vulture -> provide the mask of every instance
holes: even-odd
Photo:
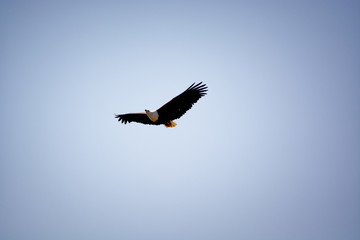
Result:
[[[177,119],[184,115],[200,98],[206,95],[207,90],[207,86],[201,82],[197,84],[195,82],[183,92],[171,100],[155,111],[150,111],[145,108],[145,112],[135,113],[131,113],[115,115],[115,118],[118,118],[118,121],[125,124],[127,123],[134,122],[151,125],[160,125],[162,124],[166,127],[174,127],[178,124],[173,121],[173,120]]]

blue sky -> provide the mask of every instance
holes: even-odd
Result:
[[[88,1],[0,1],[0,108],[1,112],[0,139],[0,239],[192,239],[305,240],[334,239],[354,240],[360,238],[360,27],[360,4],[356,1]],[[187,88],[192,83],[202,81],[208,85],[209,93],[178,121],[178,126],[171,129],[134,123],[123,125],[116,121],[114,113],[138,112],[147,109],[154,110]]]

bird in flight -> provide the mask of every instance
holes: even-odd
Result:
[[[129,122],[136,122],[144,124],[155,125],[159,125],[163,124],[166,127],[174,127],[178,124],[173,121],[173,120],[177,119],[184,115],[200,98],[206,95],[207,90],[207,86],[201,82],[197,84],[194,83],[182,93],[177,96],[171,100],[155,111],[150,111],[145,108],[145,112],[137,113],[131,113],[115,115],[115,118],[118,118],[118,121],[125,124]]]

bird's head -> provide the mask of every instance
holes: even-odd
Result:
[[[149,110],[145,109],[145,112],[147,113],[151,112]]]

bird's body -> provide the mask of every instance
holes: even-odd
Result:
[[[194,83],[187,89],[182,93],[161,107],[157,110],[152,112],[148,110],[145,110],[145,113],[132,113],[116,115],[115,117],[120,121],[125,124],[129,122],[136,122],[146,124],[155,125],[159,125],[163,124],[167,127],[175,127],[177,124],[173,120],[179,118],[187,112],[192,106],[195,103],[203,96],[206,95],[207,86],[201,82],[197,84]]]

